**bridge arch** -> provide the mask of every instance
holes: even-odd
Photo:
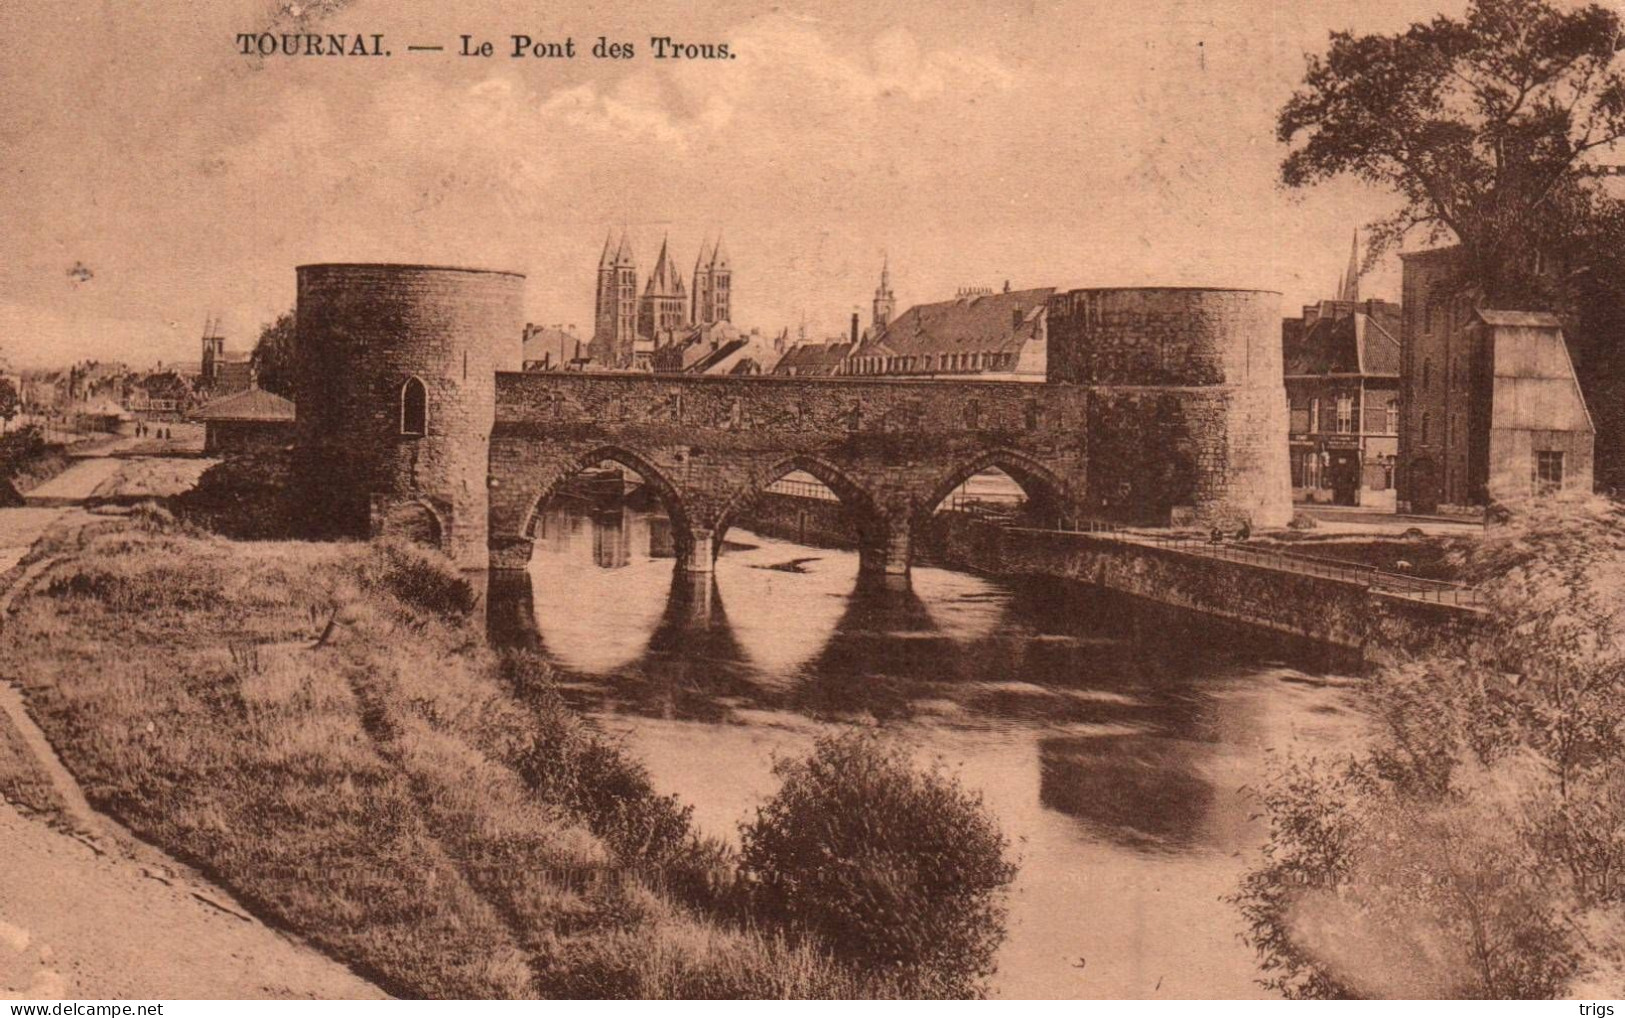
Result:
[[[739,514],[749,508],[770,486],[790,473],[801,471],[814,477],[832,491],[850,517],[859,535],[860,544],[869,542],[881,529],[879,508],[872,494],[841,468],[817,456],[800,453],[773,462],[773,466],[757,475],[750,484],[733,495],[718,514],[714,530],[715,549],[720,549],[723,538]]]
[[[584,454],[572,457],[565,465],[544,479],[538,492],[529,503],[520,532],[527,541],[533,540],[542,513],[564,482],[584,470],[602,462],[613,462],[636,472],[656,495],[671,519],[674,550],[678,563],[688,562],[694,549],[694,532],[691,526],[689,508],[680,490],[661,469],[645,457],[623,446],[606,444],[594,447]]]
[[[1064,505],[1068,489],[1066,482],[1047,466],[1030,456],[1013,449],[1002,447],[988,450],[959,465],[942,477],[918,506],[918,514],[928,518],[952,492],[972,477],[992,467],[1001,470],[1020,486],[1031,504],[1057,510]]]

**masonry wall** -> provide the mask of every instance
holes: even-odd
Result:
[[[522,275],[419,265],[302,265],[298,270],[295,480],[317,533],[359,535],[386,528],[386,521],[432,513],[444,549],[464,567],[483,568],[487,559],[489,438],[494,418],[496,372],[518,369],[522,355]],[[421,437],[401,434],[401,392],[408,378],[421,379],[427,390],[427,430]]]
[[[1401,422],[1396,483],[1399,508],[1425,512],[1443,505],[1465,506],[1481,500],[1474,488],[1482,488],[1485,480],[1484,451],[1474,449],[1473,432],[1487,427],[1488,403],[1484,360],[1465,327],[1471,316],[1471,302],[1457,293],[1458,249],[1448,248],[1402,255]]]
[[[1477,630],[1478,615],[1454,607],[1375,593],[1358,584],[1328,577],[1297,574],[1246,563],[1077,534],[1015,530],[946,517],[933,533],[933,550],[946,561],[988,573],[1055,576],[1090,583],[1152,601],[1360,651],[1375,661],[1397,652],[1470,639]]]
[[[205,422],[205,455],[221,455],[250,453],[287,448],[293,438],[293,423],[285,421],[207,421]]]
[[[1094,394],[1088,433],[1091,456],[1089,503],[1111,518],[1142,523],[1190,522],[1280,526],[1292,518],[1287,419],[1279,329],[1279,295],[1271,292],[1183,288],[1079,289],[1053,295],[1048,306],[1049,382],[1088,386]]]
[[[1082,487],[1088,467],[1083,432],[1088,392],[1011,383],[964,383],[704,377],[678,379],[643,375],[524,374],[498,376],[496,443],[492,451],[493,515],[508,519],[526,516],[537,495],[583,464],[581,458],[605,447],[635,451],[670,480],[696,526],[716,526],[733,505],[780,477],[789,464],[810,471],[850,504],[858,500],[876,515],[906,515],[956,485],[962,468],[974,473],[990,450],[1014,450],[1062,487]],[[998,464],[1019,474],[1022,466],[1004,457]]]

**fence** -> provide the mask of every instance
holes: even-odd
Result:
[[[1042,532],[1083,534],[1131,543],[1165,548],[1182,553],[1212,557],[1296,574],[1316,576],[1356,584],[1381,593],[1436,603],[1476,607],[1484,602],[1477,588],[1449,581],[1430,579],[1383,571],[1374,567],[1339,563],[1295,553],[1251,546],[1217,535],[1204,538],[1188,535],[1134,530],[1107,521],[1061,519],[1054,528],[1030,527],[1011,528]]]

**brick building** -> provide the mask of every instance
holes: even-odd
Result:
[[[788,348],[773,368],[772,374],[784,376],[828,376],[836,374],[854,347],[853,343],[841,340],[832,340],[824,343],[800,342]]]
[[[1301,317],[1282,320],[1283,361],[1289,412],[1290,458],[1295,501],[1394,507],[1394,477],[1400,421],[1400,369],[1402,312],[1400,305],[1380,300],[1334,300],[1304,306]]]
[[[522,341],[524,371],[582,370],[589,360],[587,344],[577,335],[574,326],[526,324]]]
[[[1560,321],[1549,313],[1484,309],[1460,283],[1456,247],[1403,254],[1402,407],[1397,498],[1401,509],[1428,513],[1442,506],[1466,508],[1566,489],[1591,490],[1595,431],[1571,361]]]
[[[192,412],[189,417],[205,425],[205,454],[219,455],[286,448],[294,441],[295,406],[292,401],[258,388],[249,389],[211,402]]]

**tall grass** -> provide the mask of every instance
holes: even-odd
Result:
[[[839,997],[899,995],[904,982],[836,959],[815,939],[756,929],[725,850],[694,835],[685,808],[652,790],[646,773],[574,715],[554,692],[545,664],[525,657],[498,659],[480,638],[473,593],[444,560],[406,546],[280,542],[235,543],[204,535],[151,510],[51,549],[62,558],[44,572],[0,637],[35,714],[96,807],[220,881],[259,915],[296,931],[398,995],[431,997]]]

